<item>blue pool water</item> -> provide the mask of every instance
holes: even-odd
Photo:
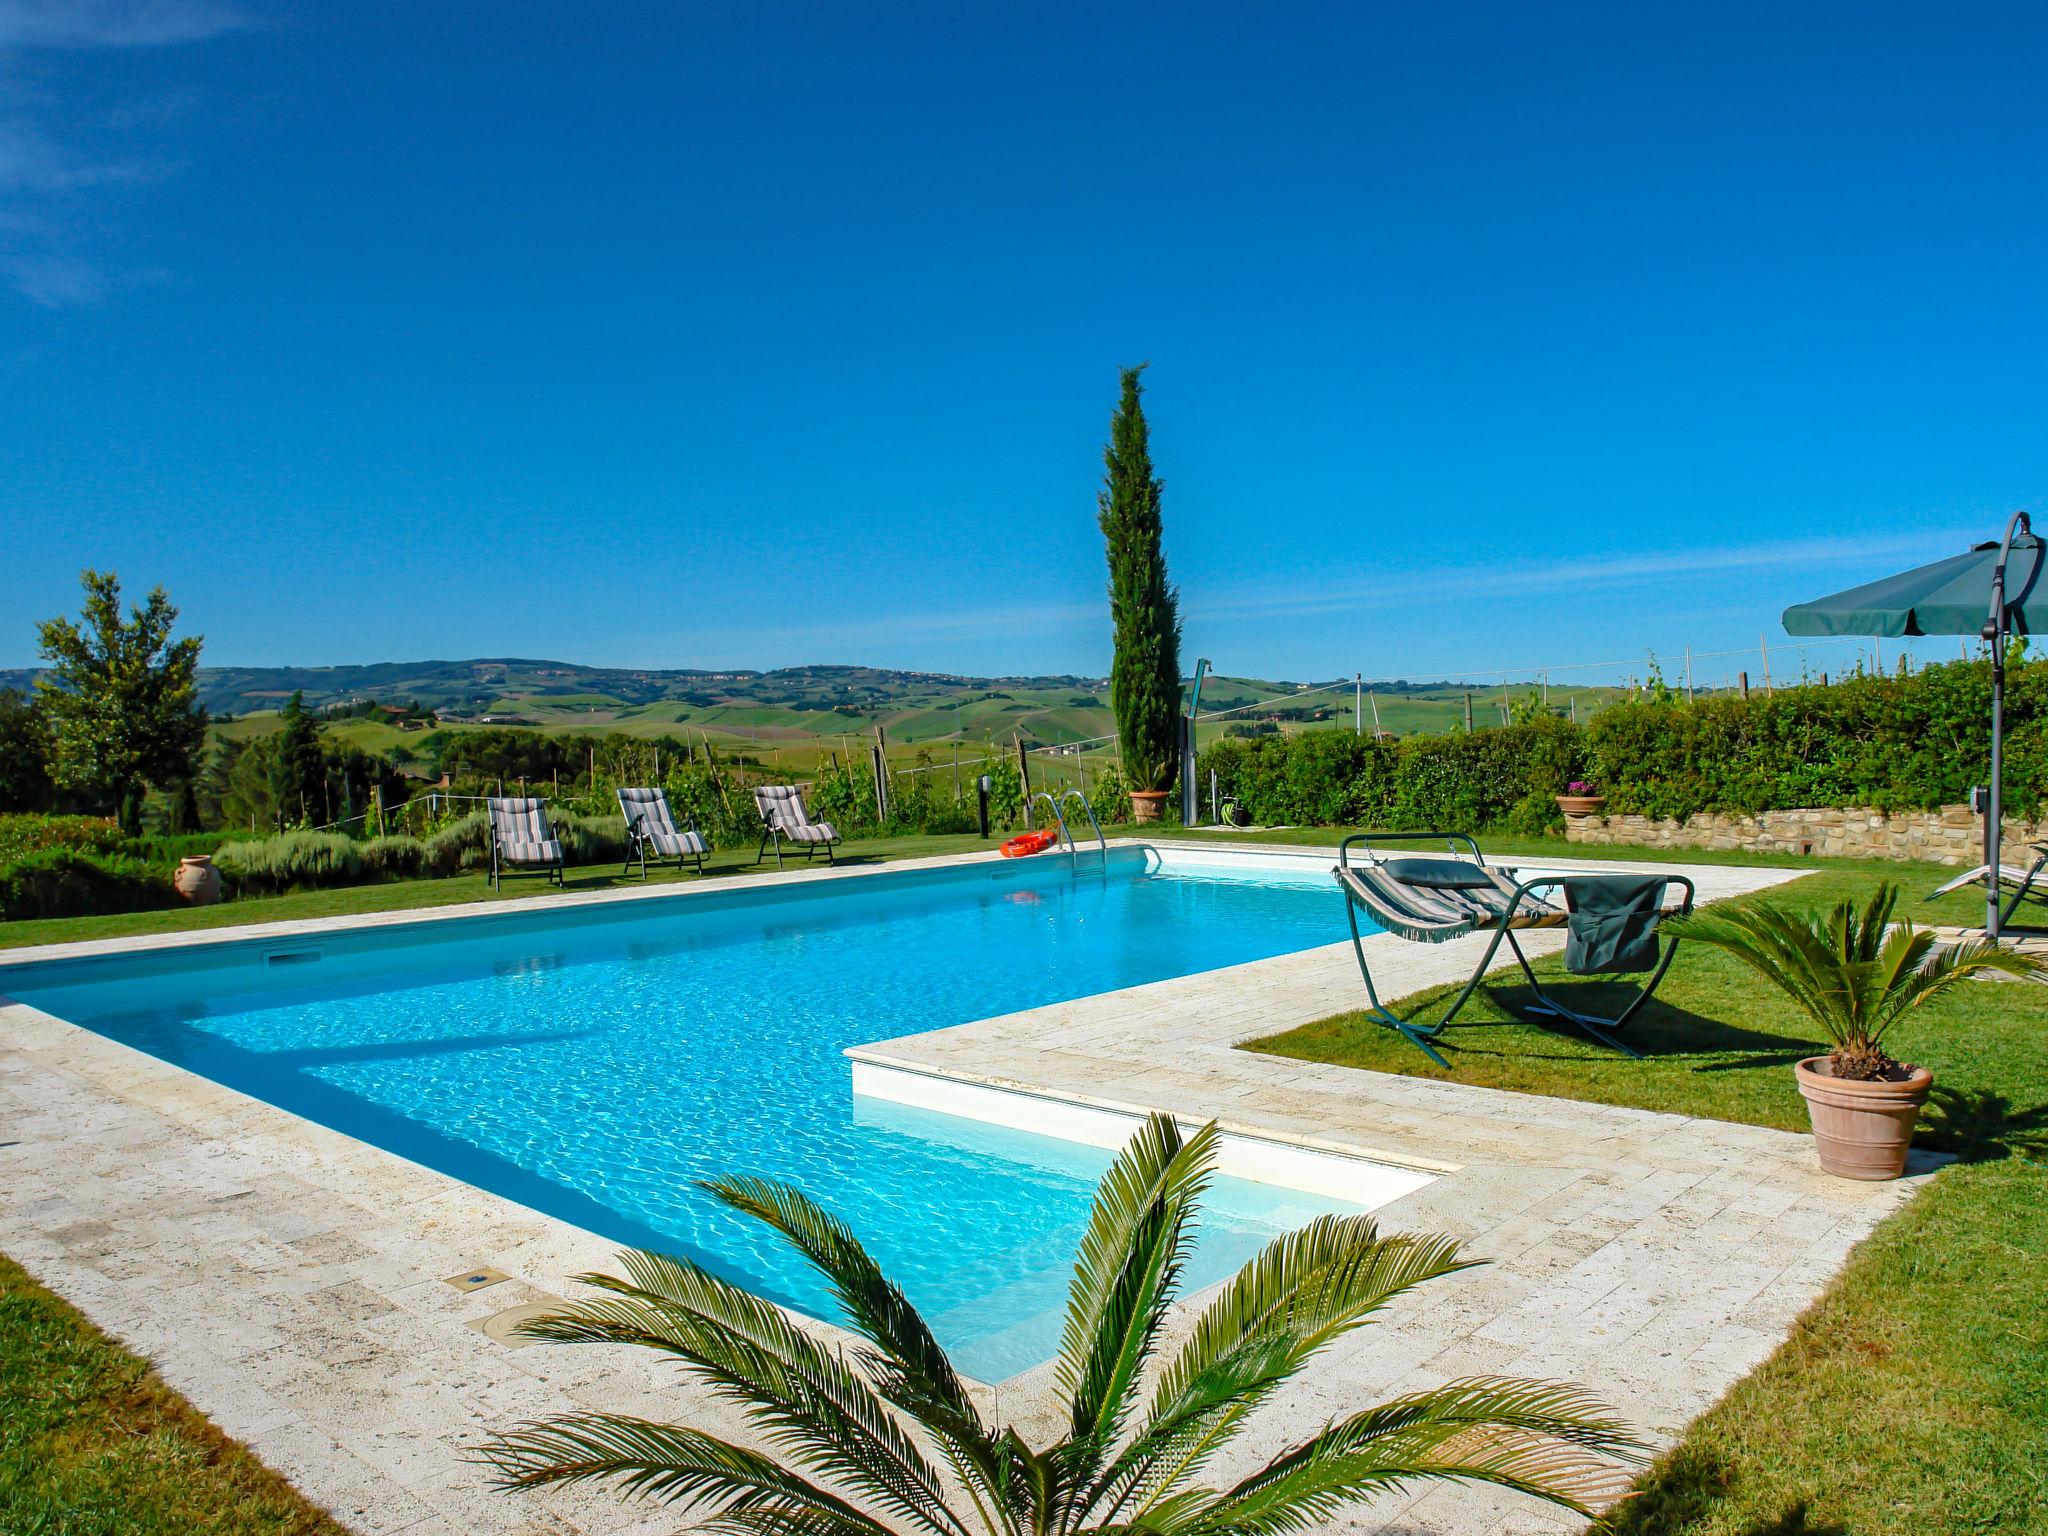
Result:
[[[1069,1265],[1107,1151],[853,1096],[844,1047],[1330,943],[1345,936],[1339,896],[1325,873],[1162,868],[1134,850],[1072,870],[1064,857],[449,921],[0,969],[0,992],[284,1108],[621,1241],[683,1252],[758,1291],[823,1317],[832,1306],[799,1260],[692,1187],[705,1175],[740,1171],[791,1180],[849,1221],[928,1315],[964,1370],[995,1380],[1052,1354]],[[1273,1237],[1339,1202],[1224,1178],[1210,1200],[1193,1285],[1222,1277]]]

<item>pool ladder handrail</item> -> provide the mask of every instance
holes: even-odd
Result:
[[[1078,789],[1070,787],[1064,791],[1060,798],[1061,805],[1070,798],[1079,802],[1097,839],[1104,867],[1106,870],[1108,852],[1106,839],[1086,795]],[[1070,834],[1069,843],[1074,862],[1078,865],[1078,849],[1073,847],[1072,839]]]
[[[1079,800],[1097,838],[1105,869],[1107,860],[1107,844],[1098,822],[1085,796],[1078,789],[1068,788],[1056,799],[1050,792],[1043,790],[1034,792],[1026,802],[1026,819],[1030,820],[1031,809],[1038,801],[1044,800],[1055,819],[1060,841],[1069,853],[1071,862],[1078,868],[1078,845],[1064,816],[1061,808],[1068,798]]]

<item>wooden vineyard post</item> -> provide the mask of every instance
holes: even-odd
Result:
[[[877,723],[874,728],[873,760],[878,827],[887,824],[889,790],[885,732],[881,724]]]

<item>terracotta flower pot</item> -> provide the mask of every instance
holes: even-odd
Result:
[[[211,863],[210,856],[201,854],[182,858],[173,879],[174,888],[187,903],[194,905],[209,905],[221,900],[222,880],[220,873]]]
[[[1606,797],[1599,795],[1565,795],[1555,796],[1560,811],[1567,816],[1578,816],[1599,814],[1604,807]]]
[[[1169,795],[1169,791],[1157,790],[1136,790],[1129,792],[1134,822],[1140,824],[1156,823],[1161,820],[1163,806]]]
[[[1902,1175],[1918,1113],[1928,1098],[1933,1079],[1927,1068],[1913,1066],[1901,1081],[1864,1081],[1836,1078],[1829,1070],[1827,1057],[1812,1057],[1796,1063],[1795,1078],[1808,1106],[1817,1153],[1822,1170],[1840,1177],[1872,1181],[1892,1180]]]

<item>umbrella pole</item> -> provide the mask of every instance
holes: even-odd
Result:
[[[1992,941],[1999,939],[2001,883],[2002,819],[2001,802],[2004,668],[2003,636],[2001,632],[1993,640],[1990,772],[1986,818],[1986,938]],[[1994,602],[2002,597],[2002,581],[1994,579]]]
[[[1981,636],[1991,647],[1992,679],[1992,710],[1989,782],[1986,809],[1985,844],[1987,914],[1985,932],[1987,940],[1996,941],[2000,935],[2000,913],[2002,834],[2002,766],[2003,698],[2007,625],[2006,568],[2015,534],[2031,531],[2027,513],[2018,510],[2009,521],[1998,560],[1992,574],[1990,612]]]

